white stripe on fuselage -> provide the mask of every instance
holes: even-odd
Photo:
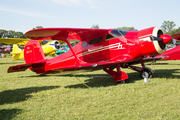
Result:
[[[85,55],[91,54],[102,51],[115,48],[120,49],[125,49],[122,45],[121,43],[115,43],[117,44],[108,45],[103,47],[99,47],[94,49],[87,49],[89,50],[81,54],[84,56]]]
[[[78,58],[83,56],[91,54],[102,51],[106,50],[111,49],[117,48],[117,50],[120,49],[127,49],[124,47],[123,46],[121,43],[114,43],[116,44],[108,45],[103,47],[99,47],[91,50],[89,48],[88,51],[84,52],[81,54],[81,53],[77,55]],[[61,62],[67,61],[75,58],[76,57],[72,56],[71,57],[61,60]]]

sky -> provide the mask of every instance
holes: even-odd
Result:
[[[45,28],[86,28],[90,28],[94,25],[99,25],[100,28],[108,28],[129,27],[133,27],[139,30],[144,29],[150,27],[160,27],[164,21],[172,21],[176,24],[176,28],[180,27],[180,0],[170,0],[172,1],[166,0],[0,0],[0,29],[11,30],[19,31],[24,33],[36,27],[37,26],[41,26]]]

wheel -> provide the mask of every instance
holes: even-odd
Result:
[[[124,80],[116,82],[118,84],[125,84],[131,82],[129,81],[131,80],[128,79]]]
[[[142,70],[140,75],[143,79],[144,78],[147,76],[148,78],[152,78],[153,74],[153,71],[149,68],[144,68],[146,69]]]

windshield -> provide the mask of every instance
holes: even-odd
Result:
[[[126,36],[124,35],[127,33],[129,32],[125,30],[115,29],[110,32],[113,36],[118,37]]]

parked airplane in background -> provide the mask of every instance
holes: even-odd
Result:
[[[180,45],[177,46],[168,50],[162,54],[157,56],[158,57],[169,56],[167,58],[163,59],[163,61],[166,60],[180,60]],[[173,39],[176,39],[174,40],[179,41],[180,39],[180,33],[176,33],[176,34],[171,35]]]
[[[69,49],[68,45],[64,46],[61,46],[61,49],[60,49],[56,51],[56,55],[60,55],[70,50],[70,47]]]
[[[5,44],[9,44],[7,45],[12,44],[25,45],[26,45],[29,40],[30,42],[30,39],[26,39],[16,38],[0,38],[0,42]]]
[[[178,41],[179,39],[180,41],[180,33],[177,33],[170,36],[174,37],[172,38]]]
[[[4,43],[5,44],[13,44],[12,56],[14,60],[23,59],[24,59],[24,52],[23,48],[25,47],[19,48],[18,45],[22,45],[25,46],[30,39],[25,39],[9,38],[0,38],[0,42]],[[41,46],[45,55],[45,56],[50,55],[54,57],[56,56],[56,51],[60,49],[60,42],[58,41],[42,40],[44,41],[39,41],[41,44]]]
[[[129,68],[138,72],[142,74],[143,78],[145,73],[149,73],[148,77],[152,76],[152,70],[145,67],[144,62],[163,59],[163,57],[153,57],[164,52],[166,47],[166,44],[170,42],[172,38],[170,35],[164,34],[162,30],[157,27],[152,27],[138,31],[130,31],[115,29],[101,29],[67,28],[47,28],[31,30],[25,34],[25,37],[32,39],[26,45],[24,51],[24,58],[26,63],[14,66],[10,66],[7,72],[10,73],[15,72],[24,71],[29,68],[32,71],[38,74],[45,74],[72,73],[78,71],[89,71],[102,69],[114,78],[114,82],[128,82],[128,75],[119,68]],[[43,39],[49,38],[52,40],[58,40],[66,42],[70,49],[70,50],[56,57],[47,60],[39,43],[38,40]],[[73,47],[71,45],[69,41],[69,35],[73,34],[80,37],[77,39],[81,41]],[[133,65],[141,63],[142,67],[133,66]],[[118,71],[114,71],[115,67]]]
[[[56,51],[56,55],[60,55],[70,50],[70,49],[67,44],[61,45],[61,48],[60,49]],[[71,45],[72,47],[76,45],[78,42],[71,42]]]

